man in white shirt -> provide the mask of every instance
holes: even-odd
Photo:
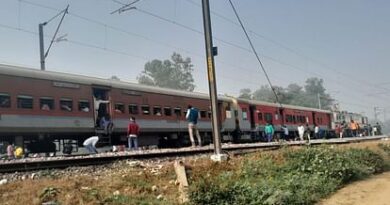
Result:
[[[320,138],[319,133],[319,126],[317,125],[315,125],[314,132],[315,138],[318,139]]]
[[[304,141],[302,140],[304,140],[304,135],[305,129],[303,125],[301,124],[300,124],[297,129],[298,129],[298,132],[300,140]]]
[[[99,138],[98,136],[93,136],[88,138],[83,142],[83,146],[91,153],[97,154],[98,153],[95,146],[96,146],[97,142],[98,142]]]

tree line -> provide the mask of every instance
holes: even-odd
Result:
[[[275,86],[271,87],[267,85],[262,85],[254,91],[248,88],[241,89],[238,97],[240,98],[257,100],[269,102],[276,102],[275,92],[282,104],[298,105],[306,107],[319,108],[319,102],[322,109],[329,109],[332,107],[334,100],[326,91],[323,80],[315,77],[307,78],[304,87],[294,83],[289,84],[286,88],[279,86]],[[162,60],[155,59],[146,63],[143,70],[137,78],[138,83],[148,85],[187,91],[193,91],[195,88],[194,79],[192,75],[194,66],[191,62],[191,58],[188,57],[184,58],[178,53],[174,52],[170,59]]]

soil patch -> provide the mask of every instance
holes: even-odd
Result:
[[[341,189],[329,198],[319,203],[318,205],[368,205],[366,204],[375,205],[390,205],[390,171],[382,174],[374,176],[366,180],[353,183]]]

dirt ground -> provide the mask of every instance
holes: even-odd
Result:
[[[366,180],[353,183],[341,189],[333,195],[327,199],[326,199],[317,205],[390,205],[390,171],[382,174],[374,176]]]

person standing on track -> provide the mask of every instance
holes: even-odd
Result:
[[[138,142],[139,130],[139,126],[136,122],[134,117],[131,117],[130,120],[130,124],[129,122],[127,131],[128,143],[128,148],[131,149],[134,147],[135,150],[139,149],[138,148]],[[131,145],[135,144],[134,145],[134,146]]]
[[[99,137],[97,136],[93,136],[87,139],[83,142],[83,146],[91,153],[96,154],[99,152],[96,149],[96,145],[99,139]]]
[[[194,107],[191,106],[193,105],[188,105],[188,109],[187,111],[186,118],[188,121],[188,127],[189,135],[192,147],[194,147],[196,146],[193,135],[193,132],[194,130],[197,137],[199,145],[200,147],[202,144],[201,139],[198,128],[197,127],[197,123],[200,118],[200,115],[198,109]]]

